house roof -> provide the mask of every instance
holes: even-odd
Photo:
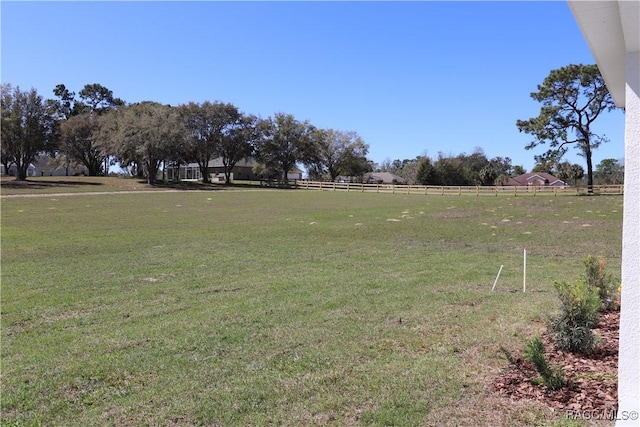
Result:
[[[549,173],[539,172],[532,173],[526,173],[509,179],[506,185],[517,186],[523,186],[530,185],[537,181],[542,181],[548,183],[546,184],[551,186],[558,185],[566,185],[566,183],[558,178]]]
[[[406,181],[401,177],[399,176],[389,172],[374,172],[370,174],[370,179],[374,181],[381,181],[384,183],[390,183],[394,182],[394,180],[399,183],[403,183]]]
[[[253,168],[258,162],[252,157],[246,157],[237,162],[235,166],[238,167],[248,167]],[[222,157],[216,157],[218,158],[211,159],[208,164],[208,167],[223,167]],[[196,165],[197,167],[197,162]]]
[[[69,164],[68,167],[63,163],[56,162],[56,159],[47,155],[37,155],[32,164],[38,171],[49,172],[60,170],[64,171],[68,169],[70,173],[71,172],[82,172],[88,170],[82,165],[77,164],[74,162]]]
[[[235,167],[252,168],[258,164],[257,160],[252,157],[246,157],[237,162],[234,166]],[[209,161],[207,167],[210,168],[223,168],[224,166],[222,161],[222,157],[217,157]],[[195,168],[199,168],[198,163],[193,162],[186,164],[181,164],[180,167]],[[303,173],[303,171],[295,165],[294,165],[288,173]]]

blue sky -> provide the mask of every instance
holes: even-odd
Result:
[[[513,163],[531,169],[534,155],[544,153],[545,147],[529,151],[523,149],[532,137],[518,132],[514,122],[536,116],[541,105],[529,97],[551,70],[573,63],[596,63],[565,1],[528,2],[203,2],[1,2],[1,81],[26,89],[33,87],[46,98],[60,82],[77,93],[87,83],[101,83],[127,102],[150,100],[173,105],[209,100],[231,102],[244,112],[264,117],[283,111],[322,128],[357,131],[370,146],[369,158],[376,162],[425,156],[471,154],[479,146],[488,157],[512,157]],[[594,152],[594,165],[604,158],[623,159],[624,114],[619,110],[598,118],[594,131],[606,134],[610,141]],[[587,165],[573,150],[566,160]]]

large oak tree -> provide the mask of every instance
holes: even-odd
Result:
[[[311,157],[307,162],[307,167],[311,176],[321,179],[327,179],[333,182],[339,175],[356,176],[360,176],[367,172],[368,163],[366,157],[369,147],[355,131],[340,131],[332,129],[318,129],[315,134],[313,149],[311,153]]]
[[[185,126],[191,134],[187,141],[187,147],[188,157],[198,163],[204,183],[209,183],[208,162],[219,155],[225,138],[229,137],[231,131],[242,116],[235,105],[229,103],[206,101],[200,104],[192,102],[178,107]]]
[[[88,172],[89,176],[97,176],[102,175],[104,171],[103,167],[109,156],[104,144],[100,144],[99,137],[100,133],[99,130],[101,117],[90,113],[83,113],[81,114],[72,116],[60,124],[60,138],[62,142],[61,146],[64,150],[64,157],[69,160],[80,163],[86,167]]]
[[[16,180],[26,180],[29,166],[35,159],[38,154],[52,150],[53,120],[43,99],[33,88],[28,91],[23,91],[18,87],[14,88],[10,85],[4,84],[0,86],[1,108],[1,140],[2,161],[7,169],[14,163],[16,167]]]
[[[49,107],[57,122],[56,134],[59,142],[57,150],[59,160],[68,166],[72,163],[82,164],[86,167],[90,176],[100,175],[107,170],[107,162],[110,154],[104,150],[105,144],[100,139],[100,117],[107,112],[125,106],[124,101],[114,97],[112,91],[97,83],[85,85],[79,93],[77,98],[74,92],[69,91],[64,84],[58,84],[53,91],[56,98],[47,100]]]
[[[261,134],[258,124],[259,122],[256,116],[241,114],[233,124],[227,133],[223,136],[218,153],[222,160],[225,179],[225,184],[229,184],[231,180],[231,171],[238,162],[253,155],[257,144],[260,140]]]
[[[109,124],[104,126],[103,130],[111,135],[112,146],[122,165],[128,165],[135,163],[143,167],[149,184],[154,186],[160,166],[162,162],[173,157],[177,149],[183,145],[187,135],[187,131],[179,114],[175,108],[153,102],[144,102],[135,104],[110,113]]]
[[[263,135],[258,144],[257,155],[258,159],[264,166],[266,170],[275,170],[282,180],[286,181],[289,173],[295,167],[298,162],[304,162],[310,154],[310,148],[315,128],[307,122],[298,121],[291,114],[277,113],[272,117],[260,123]]]

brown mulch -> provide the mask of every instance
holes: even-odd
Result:
[[[538,401],[557,411],[596,411],[604,413],[615,411],[617,407],[617,380],[618,358],[619,310],[600,314],[600,324],[594,331],[601,339],[598,350],[590,356],[581,356],[556,350],[548,334],[543,334],[542,339],[547,357],[552,366],[557,365],[563,369],[569,385],[556,391],[549,390],[543,385],[535,384],[532,380],[537,377],[535,367],[519,355],[513,354],[516,363],[508,366],[494,381],[493,388],[498,394],[515,400],[528,399]]]

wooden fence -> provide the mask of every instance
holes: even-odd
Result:
[[[328,182],[299,180],[295,182],[295,187],[301,189],[328,191],[338,191],[370,193],[405,194],[428,195],[457,195],[488,196],[508,195],[512,196],[561,195],[585,195],[589,193],[588,188],[568,186],[559,187],[553,186],[436,186],[414,185],[374,184]],[[592,187],[592,194],[600,194],[619,195],[623,194],[623,185],[600,185]]]

